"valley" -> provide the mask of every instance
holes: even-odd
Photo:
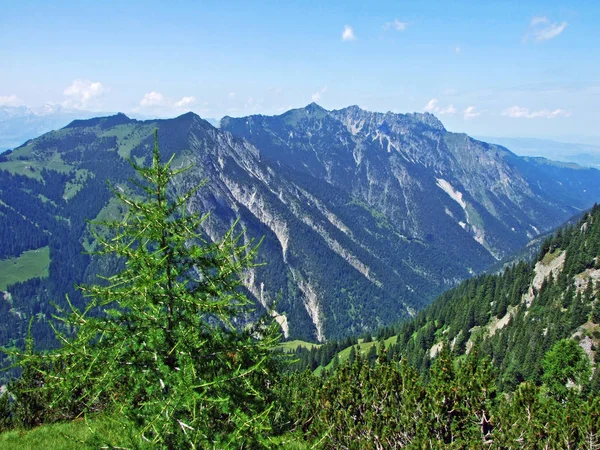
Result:
[[[194,165],[178,183],[178,192],[206,179],[207,183],[191,200],[192,211],[211,213],[202,231],[209,240],[219,239],[237,216],[246,241],[264,239],[256,259],[265,264],[244,273],[244,285],[261,309],[272,309],[286,338],[321,342],[380,328],[414,315],[438,294],[523,247],[532,238],[553,229],[600,197],[600,171],[519,158],[506,149],[450,132],[431,114],[380,114],[353,107],[331,112],[313,104],[275,116],[254,116],[239,119],[223,118],[219,130],[192,113],[171,120],[139,121],[120,115],[76,121],[63,129],[43,135],[0,157],[2,214],[0,229],[12,247],[4,247],[2,258],[17,258],[22,252],[49,245],[50,257],[49,278],[27,282],[25,278],[9,291],[23,317],[51,314],[50,302],[62,303],[66,291],[78,305],[82,301],[72,285],[93,280],[97,271],[110,270],[81,252],[91,249],[87,219],[102,218],[110,211],[108,181],[117,189],[133,174],[127,158],[142,164],[147,161],[152,129],[158,129],[163,156],[176,155],[177,166]],[[19,232],[27,233],[27,240],[20,239],[14,225],[22,222]],[[43,342],[48,330],[36,330]],[[39,299],[35,306],[22,295]]]

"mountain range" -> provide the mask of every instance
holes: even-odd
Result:
[[[247,241],[264,237],[256,261],[266,263],[244,273],[244,285],[259,306],[275,315],[286,337],[322,341],[371,330],[415,314],[441,292],[524,246],[529,240],[561,224],[600,199],[600,171],[517,156],[505,148],[448,131],[433,114],[402,114],[367,112],[355,106],[329,112],[315,103],[275,116],[224,117],[218,129],[191,112],[170,120],[137,121],[122,114],[72,122],[62,129],[45,134],[0,157],[0,260],[17,262],[35,252],[33,258],[48,258],[45,269],[20,273],[5,290],[0,332],[2,340],[23,335],[28,317],[35,316],[37,339],[44,342],[54,301],[63,305],[65,293],[77,304],[83,302],[73,284],[96,281],[96,274],[109,274],[119,262],[99,260],[81,251],[94,249],[87,220],[121,216],[105,180],[118,189],[135,189],[128,180],[134,173],[127,159],[147,164],[156,128],[163,157],[175,156],[175,166],[193,165],[177,179],[174,189],[180,193],[205,179],[208,183],[191,200],[189,210],[211,213],[202,231],[207,239],[219,239],[237,219]]]
[[[99,115],[93,112],[67,108],[54,104],[47,104],[39,108],[31,108],[24,106],[0,106],[0,153],[5,150],[12,149],[22,144],[26,141],[47,132],[64,127],[73,120],[89,118]]]
[[[574,163],[584,166],[596,168],[600,168],[600,145],[594,144],[562,142],[546,139],[522,138],[483,137],[477,137],[477,139],[505,146],[515,153],[522,156],[537,157],[545,157],[552,160],[568,163]]]

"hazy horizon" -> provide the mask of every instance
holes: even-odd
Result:
[[[367,4],[357,1],[323,4],[259,2],[251,5],[236,1],[226,4],[200,4],[184,1],[175,5],[152,1],[115,4],[68,1],[52,4],[36,1],[5,4],[0,22],[3,45],[0,50],[4,66],[0,74],[0,105],[39,107],[47,103],[94,112],[113,111],[150,116],[171,117],[190,109],[203,117],[242,116],[258,113],[272,115],[316,101],[328,110],[355,104],[366,110],[386,112],[433,112],[449,130],[484,136],[531,137],[587,142],[596,141],[600,92],[597,51],[600,34],[596,20],[600,15],[600,5],[587,2],[531,1],[524,5],[504,2],[442,1]]]

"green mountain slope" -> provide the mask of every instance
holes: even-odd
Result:
[[[447,132],[432,115],[383,115],[350,108],[331,112],[311,104],[305,108],[270,118],[259,116],[244,120],[224,119],[222,132],[192,113],[171,120],[135,121],[122,114],[74,122],[65,128],[41,136],[0,157],[0,260],[12,260],[31,250],[48,247],[50,259],[47,279],[43,272],[6,287],[12,302],[0,303],[0,340],[19,343],[30,317],[35,316],[34,336],[41,346],[51,345],[48,321],[54,309],[52,302],[64,305],[66,293],[77,305],[82,301],[74,285],[114,271],[119,262],[101,263],[81,251],[94,249],[86,220],[124,214],[109,201],[111,195],[106,180],[119,190],[134,173],[126,158],[147,163],[154,128],[159,130],[160,147],[165,159],[176,153],[176,166],[194,165],[179,181],[178,192],[206,179],[207,184],[192,200],[190,208],[212,214],[203,229],[206,239],[219,238],[237,218],[248,240],[265,238],[257,258],[266,264],[244,274],[244,285],[259,307],[272,309],[286,337],[315,341],[360,334],[409,317],[446,289],[486,267],[539,231],[550,229],[579,209],[590,206],[594,195],[600,196],[600,172],[558,168],[523,160],[500,148]],[[561,180],[550,196],[535,192],[524,174],[526,168],[531,177]]]
[[[401,326],[393,352],[405,357],[417,367],[425,370],[445,342],[458,356],[468,352],[476,342],[482,354],[489,356],[499,375],[500,388],[511,389],[521,381],[541,382],[543,356],[560,339],[576,339],[592,361],[596,360],[596,347],[600,341],[600,207],[596,206],[577,223],[559,231],[556,235],[545,241],[539,258],[531,264],[520,263],[498,275],[486,275],[469,280],[444,294],[413,320]]]

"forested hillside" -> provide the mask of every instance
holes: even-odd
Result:
[[[532,264],[522,262],[496,275],[483,275],[463,282],[396,330],[384,327],[374,342],[369,334],[296,352],[300,361],[289,360],[287,353],[273,349],[277,331],[263,321],[255,328],[237,330],[228,320],[248,303],[239,287],[243,267],[250,263],[245,247],[236,247],[244,238],[230,233],[221,244],[190,245],[201,237],[190,230],[208,218],[175,211],[193,198],[194,188],[174,203],[165,203],[169,168],[159,165],[160,153],[155,150],[151,169],[136,168],[151,185],[144,188],[149,200],[119,189],[114,194],[131,209],[127,219],[102,221],[115,235],[94,234],[105,255],[115,252],[129,261],[117,275],[100,284],[81,287],[91,301],[84,312],[73,308],[61,321],[68,326],[56,328],[63,346],[50,353],[36,351],[31,337],[25,351],[6,349],[22,368],[22,376],[8,385],[8,393],[0,397],[0,430],[29,427],[86,416],[89,421],[88,436],[81,446],[152,446],[175,449],[185,442],[198,449],[212,442],[223,448],[234,448],[243,440],[249,449],[287,446],[336,449],[391,448],[595,448],[600,445],[600,380],[594,359],[600,331],[600,303],[598,299],[600,272],[600,207],[596,206],[576,224],[566,227],[544,242],[539,258]],[[108,420],[120,425],[122,436],[103,436],[99,432]],[[297,370],[308,364],[320,374]],[[21,441],[6,435],[15,444]]]
[[[560,230],[544,242],[538,259],[530,264],[522,262],[497,275],[480,276],[466,281],[444,294],[413,319],[399,326],[396,336],[392,328],[382,329],[375,343],[368,338],[339,351],[345,344],[332,342],[310,350],[299,348],[295,353],[299,366],[317,370],[318,376],[308,370],[289,376],[283,388],[284,410],[294,429],[299,430],[309,442],[318,442],[325,448],[476,448],[509,449],[565,448],[580,449],[598,448],[600,444],[600,378],[597,366],[597,346],[600,340],[600,207],[596,206],[577,223]]]
[[[477,342],[483,356],[489,356],[494,367],[498,372],[500,389],[510,389],[525,380],[540,383],[542,373],[542,361],[545,354],[559,339],[575,338],[593,362],[595,357],[595,349],[600,337],[600,302],[597,297],[600,287],[600,207],[595,206],[580,222],[559,231],[543,244],[539,258],[532,264],[521,263],[504,271],[503,275],[490,275],[471,279],[444,294],[416,318],[401,327],[395,350],[415,366],[424,370],[444,342],[449,344],[455,354],[460,355],[469,350]]]
[[[376,341],[386,339],[389,358],[403,358],[425,375],[442,347],[446,344],[455,356],[462,357],[476,345],[481,356],[489,358],[498,376],[498,388],[509,391],[523,381],[541,383],[543,357],[552,346],[561,339],[575,339],[591,360],[595,364],[596,347],[600,341],[600,206],[595,206],[578,221],[561,229],[543,242],[538,258],[530,263],[521,261],[499,273],[475,277],[446,292],[413,319],[395,327],[382,328],[375,337]],[[332,342],[319,348],[295,350],[300,359],[297,368],[309,367],[315,369],[321,366],[330,368],[340,351],[349,347],[341,342]],[[363,349],[377,346],[377,342],[364,346],[369,337],[362,343]]]
[[[195,194],[188,208],[211,215],[203,224],[203,237],[218,241],[237,218],[247,240],[265,238],[256,258],[265,264],[245,271],[243,285],[260,310],[268,310],[277,318],[285,338],[321,342],[370,332],[414,315],[443,291],[480,272],[536,235],[554,228],[581,209],[589,207],[600,192],[600,172],[525,160],[501,148],[448,132],[432,114],[379,114],[353,107],[330,112],[314,104],[278,116],[223,120],[221,132],[192,112],[170,120],[136,121],[122,114],[73,122],[69,126],[34,139],[0,157],[0,267],[10,267],[0,282],[3,297],[0,336],[4,342],[21,346],[29,318],[34,317],[33,335],[42,348],[54,345],[49,323],[54,303],[64,306],[67,293],[76,306],[83,302],[74,285],[94,281],[97,274],[109,275],[119,269],[113,260],[102,262],[84,252],[95,249],[87,220],[113,218],[125,213],[111,198],[106,181],[121,189],[134,173],[127,160],[141,164],[149,159],[153,130],[157,128],[164,158],[176,153],[176,166],[194,165],[176,184],[174,191],[181,192],[203,179],[207,186]]]

